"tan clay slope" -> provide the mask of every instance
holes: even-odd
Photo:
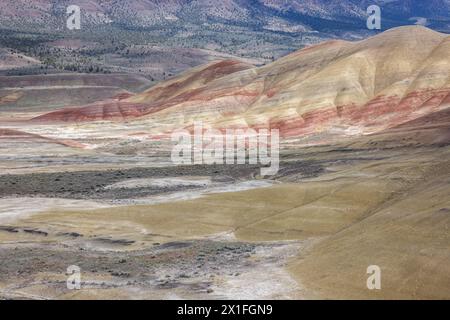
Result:
[[[6,112],[15,117],[21,113],[30,113],[34,115],[39,115],[45,112],[49,112],[69,106],[82,106],[93,103],[97,101],[104,101],[108,99],[123,99],[137,92],[141,92],[151,86],[151,81],[138,75],[124,74],[64,74],[37,75],[17,76],[0,76],[0,112]]]
[[[266,127],[279,128],[284,136],[299,136],[339,128],[350,129],[354,132],[375,132],[441,109],[448,104],[447,95],[450,90],[450,61],[449,57],[450,50],[449,37],[423,27],[414,26],[397,28],[360,42],[331,41],[295,52],[269,65],[260,68],[232,67],[234,72],[206,71],[211,67],[200,68],[150,90],[126,99],[120,103],[120,109],[138,108],[140,112],[121,112],[125,116],[147,116],[151,123],[164,125],[165,130],[172,125],[173,129],[191,125],[194,120],[202,120],[220,128],[237,127]],[[67,111],[61,111],[41,116],[38,120],[69,120],[73,121],[105,119],[108,113],[98,105]],[[218,72],[220,77],[214,76]]]

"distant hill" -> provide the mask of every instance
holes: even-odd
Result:
[[[104,25],[111,24],[124,27],[145,28],[162,27],[188,31],[204,24],[217,24],[220,29],[229,26],[240,26],[248,30],[270,30],[289,33],[305,31],[320,31],[338,34],[344,31],[364,31],[367,7],[374,4],[379,5],[382,9],[386,29],[395,25],[413,24],[416,20],[410,18],[424,18],[430,27],[448,31],[450,19],[450,2],[445,0],[308,0],[158,0],[154,1],[138,0],[127,1],[115,0],[82,0],[75,3],[82,7],[84,22],[89,25]],[[38,25],[42,28],[65,28],[64,19],[67,7],[75,2],[70,0],[3,0],[0,4],[0,21],[4,27],[13,25],[18,28],[28,25]]]
[[[137,73],[151,80],[165,80],[180,72],[217,59],[233,59],[260,65],[269,63],[302,47],[332,39],[361,40],[380,32],[366,28],[367,7],[373,4],[380,5],[382,13],[382,31],[398,26],[420,24],[441,32],[450,32],[450,2],[446,0],[388,0],[178,0],[77,0],[2,0],[0,4],[0,48],[11,50],[42,62],[44,67],[23,66],[17,70],[0,73],[17,75],[61,72],[96,73]],[[81,7],[81,30],[67,30],[66,25],[66,8],[76,2]]]

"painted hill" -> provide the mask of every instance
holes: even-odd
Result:
[[[268,65],[257,68],[232,61],[226,61],[193,69],[169,81],[165,82],[146,91],[113,103],[98,103],[84,107],[61,110],[37,117],[33,121],[80,121],[129,119],[138,117],[147,121],[157,130],[169,131],[183,126],[188,127],[196,120],[202,120],[218,128],[256,128],[267,127],[279,129],[284,137],[295,137],[326,132],[340,132],[344,134],[355,134],[377,132],[446,108],[449,104],[450,80],[448,76],[450,72],[450,37],[420,26],[395,28],[361,42],[330,41],[295,52]]]

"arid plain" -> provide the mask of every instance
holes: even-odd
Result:
[[[159,299],[195,298],[282,299],[450,299],[450,77],[450,37],[419,26],[394,29],[360,42],[330,41],[298,51],[260,68],[241,61],[224,60],[197,67],[151,87],[147,79],[130,75],[51,75],[6,77],[0,78],[0,298],[65,299]],[[276,176],[260,176],[259,165],[209,165],[175,166],[170,160],[172,130],[190,127],[199,120],[219,130],[230,128],[277,128],[281,135],[280,168]],[[366,285],[369,265],[379,265],[382,273],[382,290],[369,290]],[[79,290],[67,290],[67,266],[80,266],[83,287]]]

